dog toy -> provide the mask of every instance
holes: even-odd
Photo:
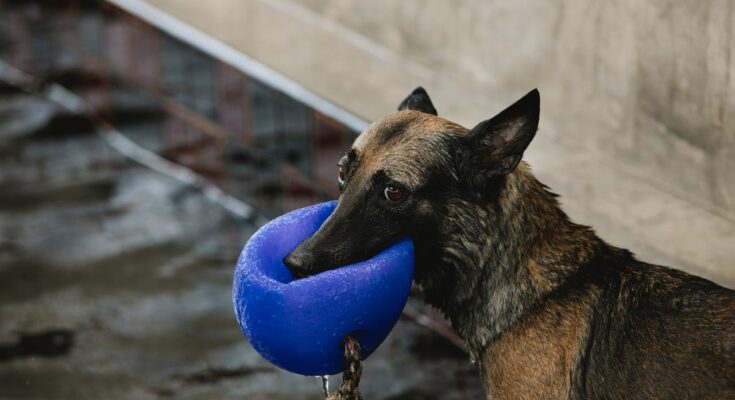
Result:
[[[336,202],[332,201],[292,211],[270,222],[258,230],[245,245],[236,266],[233,284],[233,299],[235,314],[242,331],[259,354],[278,367],[303,375],[333,375],[345,369],[343,354],[345,338],[350,336],[359,342],[363,359],[370,355],[382,342],[395,324],[407,300],[412,280],[414,258],[412,241],[407,238],[392,245],[370,259],[296,280],[282,260],[299,244],[314,233],[334,210]]]

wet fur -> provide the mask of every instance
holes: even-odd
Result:
[[[572,223],[560,209],[554,195],[537,181],[524,164],[506,177],[491,206],[455,201],[447,206],[447,218],[441,223],[450,239],[441,243],[417,243],[417,265],[433,264],[429,271],[416,277],[429,303],[444,311],[467,344],[473,357],[479,361],[487,394],[492,399],[591,398],[735,398],[735,296],[733,292],[706,280],[674,270],[637,261],[630,252],[605,244],[590,228]]]
[[[485,121],[471,131],[438,117],[425,92],[413,92],[397,112],[373,123],[357,140],[345,161],[349,167],[348,182],[330,226],[295,250],[294,254],[329,254],[312,263],[330,267],[368,257],[372,251],[403,234],[414,239],[416,259],[415,279],[428,303],[443,311],[466,343],[473,359],[479,363],[488,398],[498,399],[675,398],[735,398],[735,292],[683,272],[638,261],[629,251],[606,244],[588,227],[570,222],[555,197],[519,158],[535,133],[539,110],[513,109],[513,113],[536,113],[525,120],[512,113],[503,118]],[[385,182],[386,176],[401,182],[411,191],[410,210],[392,211],[370,194]],[[519,139],[511,134],[520,122],[534,126]],[[358,244],[346,245],[350,236],[361,238]],[[373,237],[382,237],[383,242],[367,243]]]

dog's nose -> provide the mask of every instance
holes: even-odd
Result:
[[[305,277],[311,275],[310,271],[312,267],[312,262],[313,258],[310,254],[298,251],[294,251],[287,255],[283,260],[286,265],[293,274],[298,277]]]

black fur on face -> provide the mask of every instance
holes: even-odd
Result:
[[[356,182],[348,175],[343,192],[339,199],[335,210],[316,233],[298,246],[284,261],[297,276],[307,276],[330,269],[368,259],[393,243],[406,236],[411,236],[414,232],[413,228],[417,218],[412,211],[416,207],[417,199],[414,193],[409,193],[404,183],[391,178],[384,170],[379,170],[361,182]],[[385,193],[388,186],[402,193],[400,201],[390,200]]]
[[[307,276],[334,268],[368,259],[403,237],[415,237],[425,231],[434,229],[436,222],[435,216],[441,214],[435,196],[441,196],[452,186],[452,177],[456,176],[451,168],[451,157],[436,159],[444,168],[432,168],[434,172],[421,179],[400,169],[401,161],[392,157],[393,162],[369,166],[374,163],[361,151],[353,148],[339,162],[345,180],[340,185],[341,193],[335,210],[316,233],[298,246],[284,261],[296,276]],[[447,137],[436,142],[447,140],[446,148],[450,149],[459,142]],[[412,161],[417,160],[407,155]]]
[[[445,234],[457,221],[448,220],[448,207],[459,202],[489,202],[502,182],[501,177],[514,169],[536,130],[538,119],[538,92],[534,91],[492,119],[483,122],[470,131],[458,125],[434,116],[435,109],[424,89],[418,87],[399,106],[400,111],[375,122],[363,132],[339,163],[342,193],[334,212],[314,235],[300,245],[283,260],[296,276],[306,276],[341,266],[368,259],[402,237],[414,238],[417,258],[416,280],[420,282],[433,273],[453,280],[446,271],[435,272],[431,258],[447,241]]]

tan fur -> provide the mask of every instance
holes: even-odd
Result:
[[[539,288],[542,292],[547,293],[551,291],[554,287],[553,281],[544,270],[543,272],[543,267],[536,262],[534,259],[528,261],[528,271],[532,281],[535,286]]]
[[[587,293],[587,297],[582,299],[577,298],[562,302],[551,301],[543,305],[487,346],[482,361],[483,379],[488,399],[534,399],[567,398],[570,394],[572,370],[580,355],[581,345],[588,333],[589,323],[588,318],[594,293]]]
[[[355,172],[354,179],[361,181],[368,178],[379,169],[383,169],[390,177],[404,184],[410,189],[416,188],[424,181],[428,166],[433,164],[436,157],[440,157],[445,150],[440,141],[448,134],[455,134],[460,135],[466,133],[467,129],[455,123],[432,115],[410,110],[404,110],[387,116],[373,123],[357,137],[353,146],[358,155],[359,167]],[[395,131],[400,131],[400,135],[393,135]]]

